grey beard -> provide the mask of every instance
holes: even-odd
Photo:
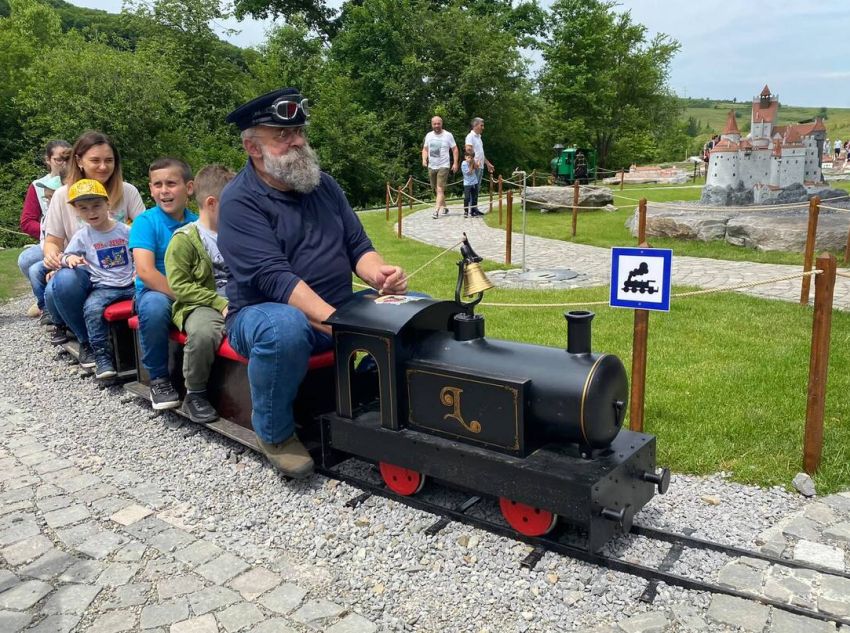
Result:
[[[310,193],[320,184],[320,168],[317,155],[309,145],[306,144],[300,147],[292,147],[283,156],[274,156],[267,152],[265,148],[261,148],[265,168],[272,177],[292,190],[301,193]]]

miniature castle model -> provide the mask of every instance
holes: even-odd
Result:
[[[704,202],[711,192],[710,187],[736,190],[738,202],[742,201],[740,193],[752,191],[752,201],[756,203],[779,201],[782,191],[794,185],[798,191],[801,185],[807,189],[823,187],[821,164],[823,142],[826,136],[826,129],[820,117],[811,123],[781,126],[775,125],[779,104],[778,98],[766,85],[760,94],[753,98],[750,135],[742,139],[737,124],[734,110],[730,111],[720,140],[710,152],[706,188],[703,193]]]

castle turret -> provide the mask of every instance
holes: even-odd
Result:
[[[727,119],[726,125],[721,135],[721,138],[736,143],[740,141],[741,137],[737,124],[735,111],[730,109]]]

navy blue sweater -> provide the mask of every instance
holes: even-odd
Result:
[[[287,303],[295,286],[301,279],[328,304],[337,307],[352,295],[351,274],[360,258],[374,249],[358,218],[351,208],[341,188],[331,176],[322,172],[319,186],[308,194],[278,191],[261,181],[250,161],[226,187],[221,195],[218,245],[230,271],[226,291],[229,301],[228,318],[244,306],[265,302]]]

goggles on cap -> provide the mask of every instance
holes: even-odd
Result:
[[[297,118],[299,110],[306,120],[309,116],[309,103],[307,98],[296,101],[285,98],[277,100],[267,109],[262,113],[268,113],[281,122],[290,122]]]

